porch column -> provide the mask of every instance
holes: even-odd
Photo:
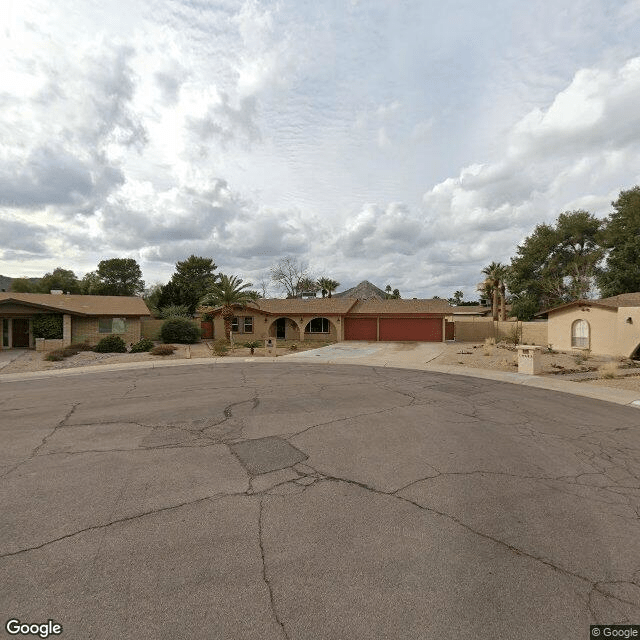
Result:
[[[299,327],[299,331],[300,337],[299,339],[301,342],[305,340],[304,335],[305,337],[304,331],[306,324],[309,321],[305,318],[302,318]]]
[[[71,344],[71,316],[68,314],[63,314],[63,346],[67,346]]]

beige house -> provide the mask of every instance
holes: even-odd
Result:
[[[2,325],[2,348],[36,348],[40,350],[50,349],[75,343],[84,343],[97,344],[100,339],[108,335],[118,335],[128,344],[139,342],[141,335],[141,318],[151,315],[143,299],[135,297],[20,293],[0,292],[0,321]],[[41,314],[53,314],[62,317],[62,338],[58,340],[47,340],[37,339],[34,334],[34,319]]]
[[[548,315],[548,342],[557,350],[586,349],[597,355],[608,355],[626,357],[640,357],[640,293],[630,293],[597,300],[580,300],[551,309],[539,315]]]
[[[289,340],[322,340],[341,341],[345,340],[388,341],[444,341],[445,331],[445,316],[450,314],[450,305],[444,300],[437,299],[415,300],[394,299],[390,300],[360,300],[352,298],[334,297],[330,298],[295,299],[260,299],[244,307],[236,306],[232,329],[235,339],[244,342],[272,337]],[[221,308],[203,308],[203,316],[210,315],[213,319],[212,338],[223,338],[225,334]]]

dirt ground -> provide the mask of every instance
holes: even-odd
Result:
[[[640,363],[625,359],[590,355],[586,358],[579,354],[563,352],[549,352],[545,350],[542,354],[543,375],[551,376],[592,371],[597,373],[600,379],[580,381],[585,384],[640,391]],[[107,354],[84,352],[57,362],[44,361],[45,353],[28,351],[2,369],[2,373],[17,373],[34,371],[66,369],[92,365],[109,365],[129,362],[175,360],[190,358],[215,357],[212,342],[203,342],[193,345],[176,345],[176,351],[171,356],[153,356],[147,353]],[[517,371],[517,350],[514,346],[502,343],[495,345],[480,343],[446,343],[442,354],[432,364],[454,365],[500,371]],[[306,342],[278,341],[277,355],[280,356],[325,346],[331,342]],[[249,348],[239,346],[227,351],[225,358],[252,358]],[[253,357],[259,358],[267,356],[264,347],[256,348]],[[628,372],[632,366],[638,367],[636,375],[618,376],[622,372]],[[613,377],[604,377],[608,369]]]

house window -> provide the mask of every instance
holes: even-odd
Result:
[[[253,333],[253,317],[245,317],[244,320],[244,324],[243,329],[244,333]]]
[[[571,330],[571,346],[579,348],[589,348],[589,326],[586,320],[580,319],[573,322]]]
[[[239,321],[238,317],[234,317],[232,318],[231,327],[231,331],[235,333],[239,333]]]
[[[99,318],[99,333],[112,334],[122,334],[126,333],[126,318]]]
[[[326,318],[315,318],[306,325],[305,329],[305,333],[330,333],[329,320]]]

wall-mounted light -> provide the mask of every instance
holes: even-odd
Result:
[[[631,324],[633,324],[632,317],[627,317],[626,322],[626,323]]]

